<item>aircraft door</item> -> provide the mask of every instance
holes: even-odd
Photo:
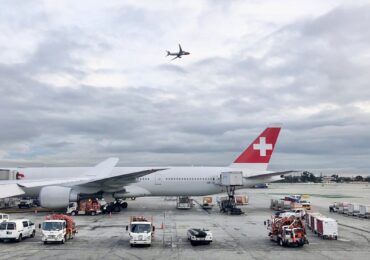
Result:
[[[156,176],[155,174],[155,184],[157,185],[161,185],[162,183],[162,178],[161,174],[157,174]]]

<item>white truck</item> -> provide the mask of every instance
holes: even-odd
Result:
[[[192,206],[192,200],[188,197],[178,197],[177,200],[176,208],[179,209],[190,209]]]
[[[9,220],[9,215],[8,214],[0,213],[0,223],[5,222]]]
[[[153,222],[152,218],[149,218],[132,216],[130,219],[130,223],[127,227],[126,225],[126,230],[127,232],[128,230],[130,239],[129,242],[132,247],[136,245],[144,245],[151,246],[152,240],[154,237],[155,227],[153,226]]]
[[[66,215],[58,214],[53,214],[55,215],[48,216],[46,220],[41,224],[40,223],[39,228],[41,228],[42,236],[41,240],[45,245],[49,242],[55,243],[55,242],[63,244],[65,243],[67,239],[73,239],[74,235],[76,232],[75,223],[71,217]]]
[[[1,241],[10,240],[14,240],[18,242],[27,237],[34,237],[36,232],[34,223],[32,222],[28,219],[17,219],[13,220],[9,220],[0,224],[0,239]]]

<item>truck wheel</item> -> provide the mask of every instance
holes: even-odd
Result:
[[[44,243],[45,246],[47,243],[47,241],[42,242]]]
[[[35,237],[35,230],[34,230],[31,235],[30,237],[33,238]]]
[[[61,244],[64,244],[66,240],[66,237],[63,237],[62,242],[61,240]]]
[[[95,216],[96,214],[95,210],[94,212],[93,210],[91,213],[92,216]]]
[[[75,210],[74,212],[73,210],[71,213],[72,216],[75,216],[76,214]]]
[[[279,245],[283,247],[284,245],[284,243],[282,239],[279,240]]]
[[[19,242],[23,241],[22,240],[22,234],[20,234],[16,241]]]

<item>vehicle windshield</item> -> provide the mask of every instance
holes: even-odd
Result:
[[[182,203],[188,203],[188,198],[184,197],[186,198],[179,198],[179,202]]]
[[[48,231],[58,231],[62,229],[63,227],[63,223],[61,222],[44,222],[42,225],[42,229]]]
[[[147,233],[151,231],[151,225],[149,224],[132,224],[131,227],[131,232],[136,233]]]
[[[0,226],[0,230],[5,230],[6,228],[7,223],[1,223]]]

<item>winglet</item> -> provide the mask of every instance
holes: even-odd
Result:
[[[113,157],[111,158],[109,158],[98,164],[94,167],[85,173],[85,176],[88,177],[94,177],[99,178],[104,177],[108,177],[112,171],[114,167],[115,167],[119,160],[119,158]]]

